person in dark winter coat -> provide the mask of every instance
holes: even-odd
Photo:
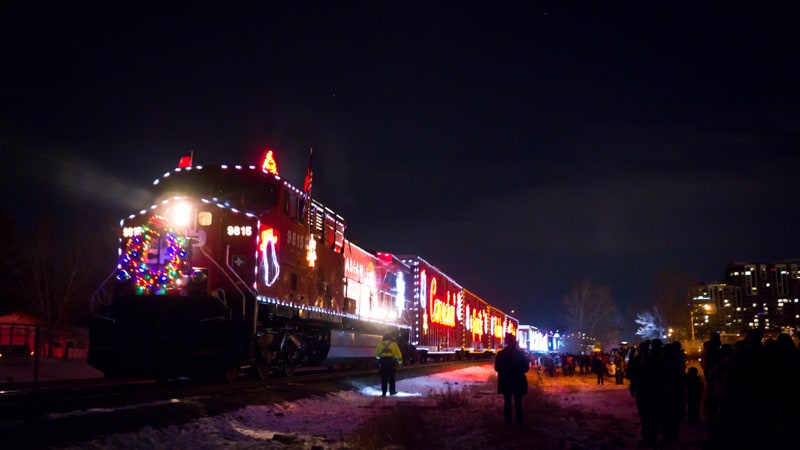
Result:
[[[615,358],[616,371],[615,380],[617,385],[624,385],[624,377],[625,373],[624,366],[624,360],[623,356],[618,354]]]
[[[658,370],[657,365],[653,363],[655,355],[651,353],[652,340],[646,340],[639,344],[637,355],[631,358],[626,375],[630,380],[629,391],[636,400],[637,410],[641,423],[641,440],[638,446],[645,447],[655,447],[658,433],[657,396],[657,380],[655,387],[653,380]],[[660,358],[661,342],[658,340],[657,351]]]
[[[504,395],[504,418],[507,425],[511,425],[512,413],[512,400],[516,418],[516,423],[521,426],[523,421],[522,396],[526,394],[528,389],[527,379],[525,375],[529,368],[529,362],[524,353],[518,349],[516,338],[513,334],[507,333],[505,337],[506,348],[497,353],[494,368],[498,375],[498,393]]]
[[[605,365],[600,355],[593,355],[591,365],[592,369],[595,373],[597,378],[597,385],[604,385],[604,377],[606,369]]]
[[[690,367],[688,370],[685,381],[685,385],[687,409],[688,423],[691,424],[698,424],[700,421],[700,406],[702,393],[704,386],[702,381],[699,376],[699,370],[695,367]]]

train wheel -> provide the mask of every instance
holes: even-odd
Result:
[[[255,367],[258,378],[262,380],[266,380],[269,376],[271,371],[271,361],[269,358],[259,357],[256,361]]]
[[[255,371],[258,378],[264,380],[268,378],[271,371],[274,354],[273,350],[271,350],[271,345],[273,344],[275,335],[271,334],[265,334],[256,338],[255,343],[256,348],[255,361]]]
[[[240,367],[237,365],[225,371],[223,375],[224,375],[224,379],[229,383],[233,383],[237,381],[239,377],[240,373]]]
[[[284,375],[288,377],[292,377],[294,373],[295,369],[295,366],[293,362],[285,361],[281,363],[281,370],[284,374]]]

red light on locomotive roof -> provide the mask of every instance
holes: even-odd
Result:
[[[191,168],[192,164],[193,156],[193,151],[188,155],[184,156],[180,158],[178,166],[178,168],[182,169],[187,168]]]
[[[262,170],[266,172],[271,173],[275,175],[279,175],[276,162],[274,158],[273,151],[268,149],[262,164]]]

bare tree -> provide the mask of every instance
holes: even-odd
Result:
[[[68,314],[71,308],[85,292],[85,287],[89,272],[89,265],[83,254],[79,233],[75,233],[73,239],[59,239],[55,243],[53,237],[53,224],[43,220],[36,228],[32,237],[31,251],[27,276],[24,282],[31,312],[39,318],[44,328],[44,340],[47,344],[46,349],[46,356],[51,356],[54,332],[58,326],[68,326]]]
[[[30,313],[26,308],[22,276],[25,266],[25,248],[24,241],[21,237],[15,222],[9,211],[0,209],[0,282],[4,288],[4,295],[0,296],[0,312],[8,312],[21,311]]]
[[[688,304],[690,288],[695,284],[695,280],[686,274],[662,271],[656,275],[652,297],[652,303],[656,311],[660,311],[660,317],[666,328],[673,328],[675,338],[688,339],[690,332],[689,328],[690,320],[689,316],[690,312]]]
[[[607,286],[594,286],[590,280],[583,280],[574,284],[562,298],[562,305],[567,325],[571,334],[582,333],[606,343],[611,342],[618,338],[620,326],[620,319],[615,302]]]

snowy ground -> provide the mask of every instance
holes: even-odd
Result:
[[[27,383],[36,380],[42,382],[82,379],[93,379],[102,378],[103,374],[90,366],[84,360],[40,359],[37,366],[32,358],[28,359],[0,360],[0,389],[11,383]]]
[[[523,428],[507,428],[502,420],[502,399],[496,392],[496,376],[490,363],[428,376],[397,381],[398,396],[381,398],[377,376],[374,384],[358,385],[352,389],[282,404],[249,406],[222,415],[206,417],[181,425],[159,429],[147,427],[135,432],[110,435],[75,444],[72,448],[88,449],[149,448],[192,449],[317,449],[428,448],[477,449],[491,448],[514,449],[606,449],[637,448],[639,425],[634,403],[625,385],[606,384],[598,387],[593,376],[545,378],[540,390],[534,372],[529,373],[531,392],[525,398],[526,422]],[[704,436],[701,428],[683,428],[683,443],[666,448],[701,449]],[[446,404],[448,400],[464,400],[463,404]]]

